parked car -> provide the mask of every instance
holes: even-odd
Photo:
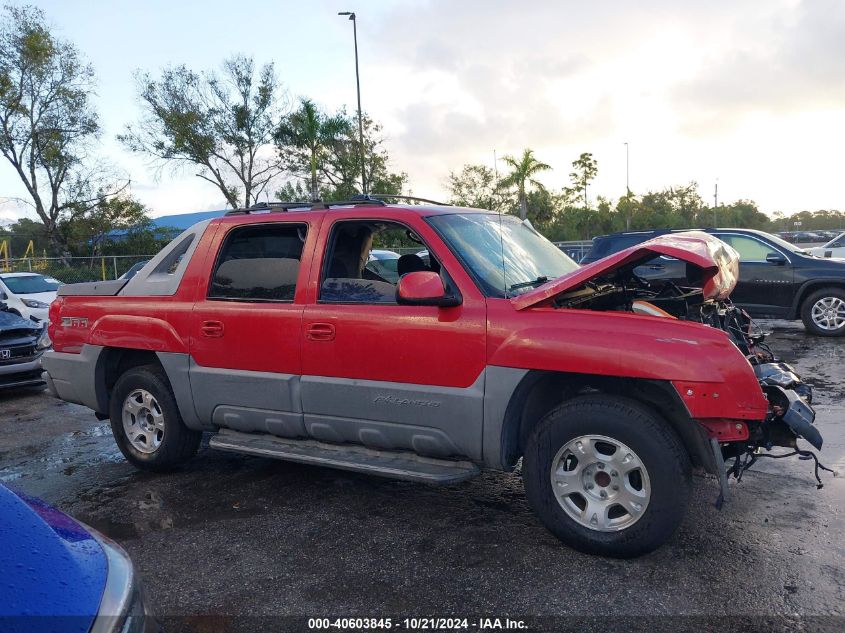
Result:
[[[0,548],[0,573],[5,581],[0,600],[0,628],[4,631],[48,631],[56,633],[150,633],[158,630],[158,625],[145,611],[141,585],[130,559],[121,547],[109,539],[42,501],[0,485],[0,532],[3,536],[3,544]]]
[[[733,247],[740,253],[739,278],[730,299],[753,317],[763,318],[801,319],[809,332],[822,336],[840,336],[845,334],[845,261],[815,258],[811,253],[768,233],[747,229],[704,229]],[[617,233],[594,238],[592,250],[584,262],[595,261],[610,254],[660,235],[681,233],[680,229]],[[646,280],[673,280],[679,283],[687,283],[685,262],[659,256],[638,269],[637,274]]]
[[[136,263],[132,266],[122,275],[118,279],[122,280],[126,280],[130,279],[147,264],[151,260],[145,260]]]
[[[44,351],[50,348],[51,343],[47,330],[47,324],[37,324],[31,320],[23,318],[7,310],[5,303],[0,302],[0,388],[30,387],[43,385],[41,361]]]
[[[438,206],[401,206],[370,199],[336,203],[286,203],[238,211],[195,225],[168,245],[132,280],[65,285],[51,308],[50,330],[56,349],[45,358],[48,386],[60,398],[85,405],[110,422],[119,449],[136,468],[158,471],[171,469],[196,455],[204,430],[211,433],[210,448],[429,483],[451,484],[477,475],[484,469],[511,471],[520,459],[527,499],[543,523],[562,541],[585,552],[631,557],[655,549],[676,530],[688,505],[693,467],[717,474],[723,496],[728,494],[725,459],[736,458],[734,473],[742,471],[740,457],[777,446],[795,447],[800,436],[819,449],[823,440],[812,423],[811,389],[770,353],[744,313],[727,302],[738,275],[738,252],[706,233],[661,236],[582,268],[519,218],[486,211]],[[416,253],[398,259],[398,283],[381,280],[365,267],[373,239],[390,244],[392,235],[409,236],[430,254],[428,265]],[[683,262],[698,273],[694,286],[647,282],[633,272],[638,266],[661,255]]]
[[[395,251],[374,249],[370,251],[366,265],[366,269],[377,275],[384,280],[394,284],[398,282],[398,262],[401,256]]]
[[[845,233],[841,233],[822,246],[818,247],[814,247],[807,249],[810,254],[817,257],[831,258],[845,258]]]
[[[57,289],[61,286],[61,282],[51,277],[36,273],[20,272],[0,273],[0,292],[6,296],[2,299],[8,304],[8,309],[12,312],[27,319],[32,317],[40,321],[47,321],[49,304],[55,299]]]
[[[807,231],[793,233],[793,243],[810,243],[819,241],[823,238],[816,233]]]

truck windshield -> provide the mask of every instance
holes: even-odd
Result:
[[[441,236],[479,284],[487,296],[505,298],[526,292],[546,282],[566,274],[578,268],[577,264],[553,244],[535,230],[529,222],[507,215],[473,213],[430,216],[427,220]]]

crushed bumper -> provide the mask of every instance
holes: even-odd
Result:
[[[823,439],[820,432],[814,424],[816,415],[812,406],[813,388],[802,381],[791,366],[783,362],[771,362],[757,365],[754,371],[769,402],[769,413],[761,426],[762,446],[768,449],[774,446],[784,446],[796,448],[795,438],[802,438],[818,450],[822,449]]]
[[[32,360],[21,363],[8,364],[0,365],[0,389],[39,385],[43,384],[41,358],[40,356]]]

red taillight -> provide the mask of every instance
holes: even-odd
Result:
[[[57,330],[60,325],[60,314],[64,301],[63,297],[57,297],[51,304],[48,312],[49,318],[48,333],[55,346]]]

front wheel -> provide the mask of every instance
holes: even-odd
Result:
[[[201,432],[188,429],[184,424],[167,378],[158,367],[150,365],[129,369],[118,379],[111,394],[110,415],[112,431],[119,448],[126,458],[137,468],[155,471],[168,470],[188,460],[197,452],[202,436]]]
[[[600,394],[582,396],[566,402],[553,410],[540,422],[529,437],[523,460],[523,476],[527,499],[546,527],[566,544],[582,552],[622,558],[637,556],[656,549],[672,535],[683,520],[691,490],[691,468],[688,455],[676,434],[664,420],[642,404],[628,399]]]
[[[816,291],[809,295],[802,304],[801,317],[806,328],[810,333],[821,336],[840,336],[845,334],[845,290],[830,287]]]

